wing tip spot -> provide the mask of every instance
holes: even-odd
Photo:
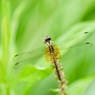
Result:
[[[84,34],[90,33],[88,32],[84,32]]]
[[[18,62],[16,63],[14,64],[17,65],[20,63]]]
[[[13,57],[17,57],[19,55],[17,54]]]
[[[90,42],[86,42],[85,44],[90,44]]]
[[[84,44],[90,45],[92,48],[93,44],[89,42],[88,42],[87,42]]]

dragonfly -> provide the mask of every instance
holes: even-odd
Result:
[[[14,66],[16,67],[16,66],[18,67],[19,65],[23,65],[23,63],[27,64],[28,63],[35,64],[35,61],[40,58],[44,55],[46,59],[46,63],[47,62],[54,64],[55,64],[56,70],[57,68],[56,64],[61,60],[61,59],[65,61],[66,60],[68,60],[74,57],[74,59],[76,55],[77,57],[80,53],[81,54],[86,51],[91,47],[92,47],[92,43],[91,43],[87,41],[85,41],[87,37],[90,37],[91,33],[89,32],[83,32],[79,34],[74,36],[75,37],[71,37],[70,39],[63,40],[65,41],[60,41],[55,44],[52,40],[51,37],[47,36],[44,38],[44,42],[46,46],[47,47],[41,47],[27,52],[23,53],[16,54],[14,57],[15,62]],[[78,43],[79,40],[80,40],[82,41]],[[61,79],[59,75],[58,74],[59,78],[60,79]]]

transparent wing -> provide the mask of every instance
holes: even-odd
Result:
[[[25,53],[16,54],[13,59],[15,63],[14,66],[14,68],[17,68],[26,64],[27,63],[29,63],[34,64],[37,60],[38,59],[42,56],[44,55],[45,51],[45,47],[42,47],[31,51],[29,51]]]
[[[88,42],[85,42],[81,44],[77,44],[72,46],[62,47],[60,48],[61,52],[62,58],[61,60],[65,61],[70,59],[73,58],[74,58],[85,52],[87,52],[88,49],[92,47],[92,43]]]
[[[75,57],[76,56],[80,55],[78,54],[82,54],[82,53],[87,51],[92,45],[90,42],[84,42],[88,36],[89,38],[91,34],[90,32],[84,32],[82,33],[81,33],[75,36],[70,38],[71,39],[67,39],[63,41],[59,41],[56,45],[58,46],[60,51],[61,51],[62,59],[62,60],[66,61],[64,60],[68,60]],[[21,65],[25,65],[22,63],[35,63],[37,60],[38,59],[42,56],[45,55],[45,49],[47,48],[44,47],[42,47],[28,52],[26,53],[17,54],[14,56],[15,66],[16,67],[20,67],[17,65],[23,66]],[[78,43],[80,44],[77,44]]]
[[[90,38],[91,34],[90,32],[83,32],[81,33],[80,33],[74,36],[69,39],[65,39],[64,41],[60,41],[55,44],[59,47],[59,48],[61,52],[62,58],[62,60],[65,60],[63,61],[68,60],[75,57],[76,56],[77,56],[87,51],[92,45],[92,43],[88,42],[87,41],[88,38]]]
[[[62,45],[60,46],[63,47],[66,45],[72,46],[73,45],[76,43],[79,43],[81,41],[85,41],[85,43],[87,39],[90,38],[91,34],[90,32],[84,32],[80,33],[74,36],[69,37],[71,38],[67,38],[63,37],[65,38],[62,37],[62,40],[60,40],[56,43],[54,44],[57,44],[58,46]]]

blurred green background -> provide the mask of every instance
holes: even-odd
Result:
[[[52,37],[53,41],[58,42],[56,41],[67,39],[71,39],[73,35],[75,37],[77,36],[76,35],[86,31],[91,33],[91,36],[85,39],[86,41],[90,41],[93,45],[92,47],[80,56],[67,61],[62,60],[61,62],[63,66],[65,74],[66,74],[66,79],[69,81],[68,86],[67,93],[70,95],[95,95],[95,0],[0,0],[0,95],[60,95],[50,90],[53,89],[57,89],[58,85],[57,81],[54,76],[53,69],[51,66],[47,66],[47,64],[44,59],[42,62],[43,57],[42,55],[42,59],[36,59],[36,65],[28,65],[24,68],[19,71],[18,70],[14,70],[13,66],[14,64],[13,57],[16,53],[25,52],[39,47],[44,46],[43,41],[44,37],[48,35]],[[77,40],[76,40],[78,44],[81,44],[82,40],[81,39]]]

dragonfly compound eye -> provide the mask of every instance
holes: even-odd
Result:
[[[52,39],[48,36],[46,36],[44,40],[44,42],[48,42]]]

